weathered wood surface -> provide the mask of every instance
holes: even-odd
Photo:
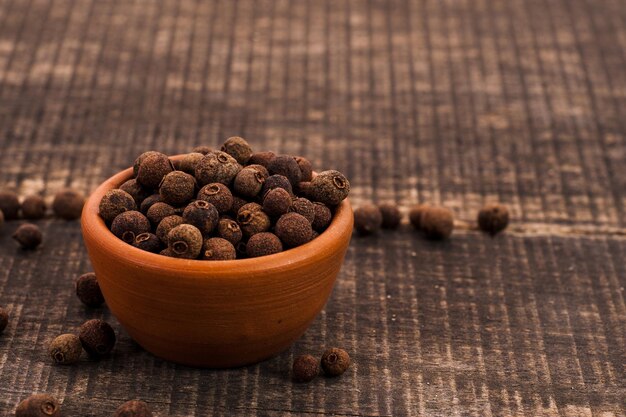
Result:
[[[405,207],[417,201],[439,202],[453,208],[461,222],[470,222],[485,200],[502,200],[511,207],[514,223],[508,233],[494,239],[463,229],[446,243],[425,242],[409,230],[353,241],[330,303],[308,331],[288,352],[255,366],[224,371],[199,370],[166,363],[141,350],[119,327],[107,310],[85,310],[73,295],[72,279],[90,268],[77,223],[41,220],[47,241],[35,254],[17,251],[9,237],[16,224],[8,224],[0,235],[0,304],[8,308],[13,319],[0,340],[0,415],[12,415],[15,404],[33,391],[51,392],[61,399],[68,416],[108,416],[124,399],[145,398],[162,415],[555,416],[626,416],[626,377],[626,231],[626,8],[620,0],[271,1],[209,1],[0,0],[0,182],[22,192],[51,193],[68,184],[87,192],[148,148],[176,154],[239,133],[259,148],[308,155],[318,167],[333,167],[347,172],[353,184],[352,201],[394,199]],[[50,339],[92,317],[110,318],[119,331],[119,343],[112,359],[65,368],[52,366],[44,353]],[[345,346],[356,364],[339,380],[319,379],[308,385],[293,385],[288,378],[292,355],[307,352],[317,354],[327,345]]]

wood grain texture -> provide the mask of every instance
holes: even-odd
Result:
[[[112,359],[65,368],[52,366],[44,354],[47,343],[59,333],[74,330],[85,318],[104,317],[120,328],[107,310],[85,310],[73,294],[72,279],[90,269],[77,222],[40,221],[47,241],[37,253],[18,252],[11,241],[12,222],[0,234],[0,304],[8,308],[13,319],[0,339],[0,415],[12,415],[16,402],[36,390],[58,395],[68,415],[107,416],[125,399],[144,398],[162,415],[195,416],[213,415],[518,416],[626,416],[626,265],[626,118],[626,9],[619,0],[560,0],[238,1],[0,0],[0,183],[26,194],[39,191],[48,196],[67,184],[87,192],[149,148],[179,154],[199,144],[216,145],[229,135],[244,135],[256,147],[309,156],[317,167],[343,170],[353,182],[352,203],[393,199],[405,208],[417,201],[442,203],[453,209],[461,224],[469,224],[484,201],[499,200],[509,205],[514,222],[508,234],[492,239],[464,229],[446,243],[425,242],[408,229],[367,239],[354,238],[330,302],[305,335],[287,352],[255,366],[224,371],[197,370],[165,363],[142,351],[123,331]],[[308,385],[293,385],[289,379],[290,362],[296,353],[320,353],[328,345],[341,345],[351,352],[355,365],[340,379],[320,378]]]

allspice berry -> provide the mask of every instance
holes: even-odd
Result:
[[[259,152],[253,153],[248,161],[249,165],[256,164],[261,165],[268,168],[270,161],[276,156],[274,152],[268,151]]]
[[[195,175],[195,169],[198,162],[204,157],[203,153],[196,152],[192,152],[184,156],[180,162],[180,170],[191,175]]]
[[[492,235],[499,233],[507,227],[509,220],[509,213],[507,207],[501,204],[495,203],[484,205],[484,207],[479,211],[477,218],[478,225],[481,230]]]
[[[22,202],[21,207],[22,212],[22,216],[26,219],[34,220],[43,218],[46,214],[47,206],[44,200],[41,196],[37,195],[30,195],[25,198]]]
[[[301,156],[296,156],[295,159],[300,169],[301,173],[301,182],[307,182],[311,181],[312,177],[312,165],[310,161],[306,158]]]
[[[153,417],[153,414],[148,404],[143,401],[137,400],[131,400],[121,405],[114,413],[114,417]]]
[[[78,219],[81,215],[85,200],[84,195],[73,189],[64,189],[56,193],[53,201],[52,208],[56,216],[66,220],[73,220]]]
[[[167,237],[170,231],[174,228],[184,223],[183,217],[176,215],[172,215],[174,216],[169,216],[163,219],[158,225],[155,233],[160,240],[164,245],[168,245],[168,241]]]
[[[154,225],[158,225],[165,217],[171,216],[176,214],[175,208],[168,204],[164,202],[156,202],[150,206],[150,207],[147,211],[146,216],[150,222]]]
[[[115,332],[111,326],[105,321],[97,319],[93,319],[81,324],[79,331],[79,337],[84,350],[88,353],[90,357],[97,359],[106,356],[113,350],[116,340]]]
[[[19,403],[15,412],[16,417],[61,417],[61,411],[59,403],[55,398],[47,394],[34,394]]]
[[[418,204],[413,206],[412,206],[409,212],[409,219],[412,226],[417,230],[421,230],[421,219],[423,214],[430,206],[422,204]]]
[[[290,211],[292,205],[293,199],[289,192],[282,188],[275,188],[268,191],[263,200],[263,204],[262,208],[268,215],[274,217],[278,217]]]
[[[181,171],[173,171],[165,176],[162,181],[159,188],[159,192],[164,202],[174,206],[181,206],[186,204],[194,198],[196,187],[196,182],[193,176]]]
[[[281,241],[275,234],[267,232],[263,232],[252,235],[247,243],[246,247],[247,255],[250,257],[257,257],[269,255],[283,251],[283,246]]]
[[[239,164],[244,165],[248,162],[252,154],[253,154],[252,149],[248,142],[244,139],[240,137],[235,136],[227,139],[221,147],[221,151],[225,152],[233,157]]]
[[[54,339],[50,344],[48,350],[49,356],[51,357],[55,364],[63,365],[67,365],[75,363],[79,361],[83,348],[79,337],[73,334],[62,334]]]
[[[265,166],[257,164],[246,165],[247,168],[255,169],[260,172],[264,179],[266,179],[270,176],[269,172]]]
[[[209,146],[198,146],[194,148],[193,147],[192,153],[200,153],[204,155],[209,154],[207,153],[213,152],[213,149]]]
[[[142,162],[148,157],[154,155],[163,155],[159,152],[155,151],[147,151],[138,156],[135,160],[133,166],[133,175],[135,178],[138,174],[139,168]]]
[[[151,192],[140,184],[136,179],[131,179],[121,184],[119,189],[129,194],[133,199],[137,207],[140,207],[141,203],[148,197],[150,196]]]
[[[261,206],[256,203],[248,203],[240,209],[237,215],[237,220],[244,235],[244,236],[249,237],[257,233],[268,231],[271,225],[271,222],[267,214],[263,211]]]
[[[113,189],[106,192],[99,204],[99,214],[107,223],[112,221],[120,214],[127,211],[137,210],[137,206],[133,197],[126,192],[120,189]]]
[[[183,215],[184,222],[194,226],[205,236],[208,236],[216,228],[219,221],[219,214],[216,208],[212,204],[202,200],[196,200],[185,208]]]
[[[239,211],[244,205],[248,204],[248,201],[238,196],[233,196],[233,201],[231,209],[229,212],[230,213],[235,217]]]
[[[132,244],[134,247],[153,253],[159,253],[162,249],[160,240],[155,234],[151,233],[141,233],[135,237],[135,239]]]
[[[236,259],[236,250],[232,243],[225,239],[217,237],[215,237],[206,240],[203,245],[202,254],[202,259],[207,260],[231,260]]]
[[[294,381],[299,382],[309,382],[319,375],[320,368],[320,364],[318,360],[311,355],[305,354],[297,357],[294,361],[292,367],[292,377]]]
[[[261,195],[264,196],[271,190],[277,188],[284,188],[291,196],[293,193],[293,188],[288,178],[282,175],[271,175],[266,179],[261,192]]]
[[[43,236],[41,231],[37,225],[29,223],[26,223],[19,226],[16,230],[12,236],[13,238],[23,249],[30,250],[37,248],[41,243],[43,239]]]
[[[152,152],[146,156],[139,162],[136,178],[141,185],[150,189],[157,189],[165,176],[175,170],[174,167],[167,155],[159,152]]]
[[[378,205],[378,207],[382,216],[382,228],[389,229],[396,229],[400,224],[402,218],[401,213],[398,207],[395,203],[391,202],[383,202]]]
[[[297,213],[291,212],[280,217],[276,223],[275,229],[275,233],[286,247],[296,247],[308,242],[312,239],[312,227],[310,222],[303,216]]]
[[[210,183],[201,188],[197,195],[197,199],[205,201],[213,205],[221,215],[231,210],[233,203],[233,196],[229,188],[225,185],[221,183]]]
[[[207,184],[218,182],[226,185],[230,185],[235,177],[242,167],[234,158],[225,152],[217,151],[213,151],[202,158],[196,165],[195,176],[200,186],[203,186]]]
[[[358,233],[362,235],[369,235],[378,232],[380,229],[383,221],[381,212],[377,206],[373,204],[367,204],[354,210],[354,226]]]
[[[262,189],[265,179],[262,173],[258,170],[254,168],[245,167],[234,177],[233,188],[235,193],[243,197],[252,198],[256,197]]]
[[[8,320],[9,316],[7,310],[1,307],[0,308],[0,334],[5,330],[8,324]]]
[[[111,231],[113,234],[127,243],[132,244],[132,243],[137,235],[151,231],[151,226],[149,220],[140,212],[134,210],[124,212],[115,217],[111,224]]]
[[[146,198],[142,201],[140,207],[140,211],[145,214],[147,214],[147,212],[152,205],[158,202],[162,202],[162,198],[161,198],[160,194],[152,194]]]
[[[312,202],[305,198],[298,197],[294,198],[290,210],[302,215],[311,223],[313,223],[315,216],[315,207]]]
[[[311,184],[309,192],[311,198],[315,201],[321,202],[329,206],[336,206],[348,196],[350,189],[350,183],[344,175],[338,171],[334,170],[328,170],[320,173],[314,178],[311,180]]]
[[[420,227],[425,236],[430,239],[446,239],[451,235],[454,227],[454,220],[452,211],[443,207],[436,206],[434,207],[429,207],[422,212],[420,220]]]
[[[282,175],[286,177],[290,182],[292,186],[297,186],[301,180],[302,174],[299,166],[294,157],[290,155],[278,155],[271,160],[268,165],[268,171],[273,175]]]
[[[322,203],[316,202],[314,205],[315,213],[315,217],[312,226],[314,230],[319,233],[323,232],[330,224],[332,220],[332,211],[327,206]]]
[[[0,209],[3,213],[6,220],[10,220],[17,219],[19,215],[20,205],[18,195],[14,191],[8,190],[0,190]]]
[[[218,230],[217,232],[218,236],[228,241],[234,245],[241,241],[243,234],[239,225],[236,221],[226,218],[220,218],[218,225]]]
[[[174,256],[179,258],[192,259],[198,258],[201,252],[203,244],[203,239],[202,234],[198,228],[189,224],[182,224],[172,229],[168,234],[168,247]]]
[[[321,366],[325,374],[329,376],[338,376],[342,374],[347,370],[350,365],[350,357],[348,353],[344,350],[339,348],[330,348],[323,353],[321,360]]]
[[[105,301],[98,282],[95,273],[91,272],[81,275],[76,281],[75,286],[76,294],[82,303],[89,307],[97,307],[103,304]]]

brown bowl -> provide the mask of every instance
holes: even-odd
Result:
[[[276,254],[258,258],[226,261],[208,261],[175,259],[134,248],[113,235],[98,214],[99,201],[107,191],[118,187],[132,176],[132,169],[128,169],[108,179],[86,201],[81,221],[85,245],[108,307],[131,337],[144,348],[158,357],[182,364],[207,367],[231,367],[254,363],[270,357],[286,349],[301,336],[325,304],[331,292],[351,238],[353,219],[350,203],[346,200],[340,204],[328,229],[315,239],[305,245]]]

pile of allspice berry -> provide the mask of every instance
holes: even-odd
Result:
[[[213,260],[230,260],[270,255],[305,244],[323,232],[332,221],[334,210],[349,194],[351,184],[343,174],[335,170],[327,170],[314,175],[311,162],[304,157],[278,154],[271,152],[254,152],[246,140],[240,137],[230,137],[222,144],[221,151],[199,146],[181,159],[174,161],[164,154],[156,151],[145,152],[136,159],[133,168],[133,178],[105,194],[99,204],[99,213],[114,235],[131,245],[144,250],[175,258]]]

